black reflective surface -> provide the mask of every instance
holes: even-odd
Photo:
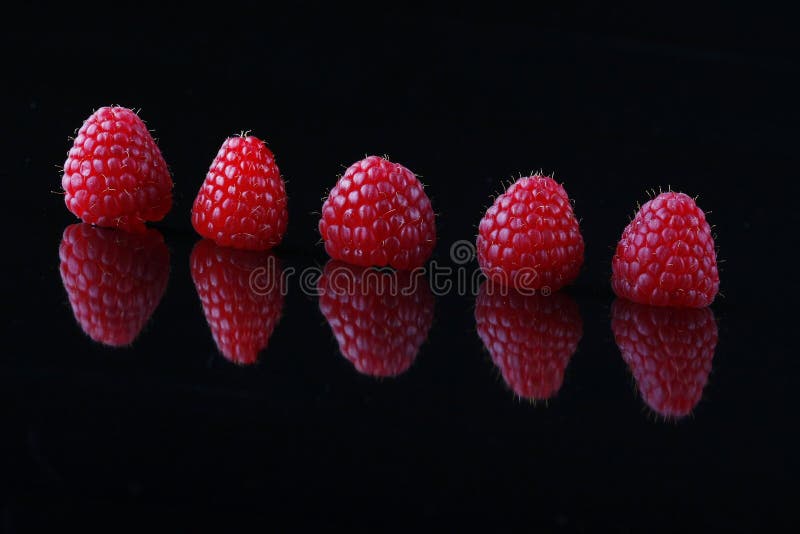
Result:
[[[12,30],[4,36],[19,83],[7,88],[12,122],[5,136],[3,175],[11,213],[3,246],[4,345],[0,368],[2,446],[0,504],[7,529],[28,531],[113,517],[113,525],[150,525],[163,514],[181,530],[202,530],[213,515],[226,527],[254,520],[265,529],[287,520],[295,527],[344,525],[356,530],[424,526],[583,530],[746,530],[787,520],[797,490],[796,365],[793,336],[797,283],[791,258],[797,220],[795,63],[778,18],[753,18],[764,38],[743,37],[724,25],[690,23],[681,34],[668,31],[681,15],[644,17],[652,31],[640,29],[634,16],[586,12],[571,19],[548,10],[542,20],[482,20],[460,12],[424,19],[401,13],[365,24],[343,17],[338,25],[281,14],[266,28],[244,20],[234,39],[218,39],[160,18],[110,32]],[[579,280],[552,304],[465,294],[421,294],[393,301],[366,296],[353,305],[389,324],[401,317],[414,327],[405,342],[367,322],[355,349],[344,338],[353,312],[302,291],[294,277],[284,295],[267,292],[253,305],[245,337],[225,338],[202,265],[222,265],[231,281],[269,258],[232,257],[200,242],[189,225],[190,204],[223,137],[247,128],[268,141],[287,183],[291,225],[273,257],[280,270],[329,269],[315,226],[321,200],[345,166],[369,153],[387,153],[420,175],[436,209],[439,241],[433,260],[451,266],[450,245],[474,238],[484,208],[509,178],[541,168],[563,182],[574,202],[586,244],[586,262]],[[81,297],[73,250],[62,241],[73,220],[57,192],[69,136],[95,107],[113,103],[140,108],[174,174],[175,207],[142,244],[104,238],[109,231],[71,226],[106,251],[107,263],[127,266],[106,282],[127,296],[109,307],[100,294]],[[700,316],[661,317],[616,303],[608,282],[614,246],[636,203],[647,199],[647,190],[669,187],[697,196],[717,234],[722,296]],[[630,341],[637,328],[674,340],[673,324],[692,326],[695,355],[689,364],[649,339],[644,349]],[[491,345],[511,333],[520,336],[524,350]],[[371,359],[381,343],[393,349],[389,361]],[[667,397],[655,377],[662,377],[682,398]],[[496,331],[498,313],[513,333]]]

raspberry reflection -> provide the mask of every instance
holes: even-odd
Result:
[[[86,334],[95,341],[108,346],[119,347],[130,345],[137,337],[157,307],[165,291],[169,275],[169,252],[160,233],[154,229],[147,229],[142,233],[128,233],[119,230],[95,227],[87,223],[79,223],[66,227],[59,248],[61,278],[76,320]]]
[[[476,303],[475,316],[478,333],[509,388],[520,397],[531,400],[542,400],[554,397],[561,387],[566,367],[575,351],[582,336],[582,322],[577,304],[569,295],[557,293],[546,296],[540,294],[526,295],[512,289],[501,289],[496,285],[486,280],[481,286]]]
[[[352,363],[359,373],[376,377],[394,377],[402,374],[412,365],[422,344],[426,339],[433,320],[434,300],[424,275],[420,273],[384,270],[352,266],[332,259],[325,266],[323,274],[318,282],[320,310],[329,324],[338,343],[341,354]]]
[[[712,311],[708,308],[700,309],[654,307],[635,303],[618,298],[612,305],[612,329],[618,346],[636,381],[640,395],[650,408],[665,418],[680,418],[690,414],[699,402],[709,374],[718,338],[717,325]]]
[[[284,300],[282,273],[277,259],[272,253],[228,248],[220,246],[207,238],[198,242],[193,249],[190,260],[192,277],[214,340],[220,352],[228,360],[241,366],[257,363],[259,353],[267,347],[269,339],[281,316]]]

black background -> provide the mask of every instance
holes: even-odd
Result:
[[[7,216],[2,287],[6,313],[0,374],[0,508],[5,528],[24,531],[90,522],[116,527],[165,525],[199,531],[214,517],[224,529],[240,523],[345,526],[355,530],[416,525],[579,530],[744,530],[788,519],[797,484],[794,339],[797,175],[797,64],[789,14],[716,5],[629,10],[535,7],[527,15],[465,7],[426,11],[325,8],[303,3],[289,7],[239,2],[202,14],[197,6],[55,9],[38,3],[3,29],[4,99],[2,176]],[[411,370],[396,379],[378,380],[357,374],[340,354],[314,298],[291,291],[281,321],[257,367],[235,367],[218,355],[189,274],[189,253],[196,239],[188,219],[192,200],[222,139],[245,129],[266,140],[276,155],[290,198],[290,227],[278,253],[285,265],[304,268],[327,260],[315,227],[322,199],[344,168],[366,154],[387,154],[420,175],[436,210],[439,243],[433,257],[446,263],[451,242],[474,238],[480,216],[507,180],[539,169],[554,173],[573,198],[587,247],[584,271],[570,292],[580,306],[585,332],[556,399],[534,405],[520,401],[507,389],[474,330],[473,297],[450,295],[437,299],[434,325]],[[112,103],[140,109],[174,174],[176,205],[159,227],[171,251],[170,286],[149,324],[130,349],[104,349],[81,332],[72,315],[58,272],[58,246],[64,227],[74,222],[57,191],[70,135],[95,108]],[[621,231],[648,190],[669,187],[697,196],[715,229],[721,264],[721,294],[713,306],[721,334],[708,385],[692,416],[676,423],[657,418],[643,404],[610,332],[610,260]]]

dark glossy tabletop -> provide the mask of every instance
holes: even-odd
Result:
[[[796,363],[791,339],[797,282],[782,251],[791,246],[786,230],[795,228],[797,107],[792,103],[797,62],[768,41],[742,45],[720,30],[717,44],[698,31],[683,40],[644,35],[624,26],[602,32],[549,20],[540,32],[525,31],[525,22],[478,21],[465,17],[413,27],[414,42],[362,38],[316,25],[298,31],[244,32],[238,41],[208,42],[201,33],[155,31],[149,46],[138,46],[138,33],[114,35],[116,47],[96,48],[89,35],[73,40],[70,48],[19,29],[6,37],[29,54],[11,65],[32,76],[8,95],[22,135],[7,140],[4,177],[19,200],[3,254],[4,348],[0,368],[2,446],[0,508],[10,531],[46,528],[90,515],[97,506],[167,514],[188,530],[201,530],[214,506],[239,506],[263,525],[288,518],[297,526],[342,524],[358,531],[415,525],[510,527],[580,530],[744,530],[787,518],[796,489]],[[360,271],[329,262],[316,229],[322,199],[346,165],[371,153],[388,155],[420,175],[437,213],[438,243],[431,262],[451,269],[452,289],[433,288],[423,280],[409,295],[382,296],[362,281]],[[473,277],[478,262],[454,256],[451,247],[473,242],[481,215],[508,179],[540,169],[554,173],[573,197],[586,245],[586,263],[575,285],[547,298],[494,295],[478,283],[458,289],[457,276]],[[73,130],[98,106],[115,103],[137,108],[155,134],[175,180],[175,208],[144,237],[122,238],[77,221],[62,205],[59,174]],[[609,284],[611,255],[622,230],[649,190],[669,187],[695,195],[714,227],[720,260],[721,296],[706,310],[656,312],[616,300]],[[271,255],[240,256],[200,240],[188,221],[192,200],[222,139],[244,129],[266,139],[288,184],[290,223],[285,240]],[[210,325],[209,264],[238,273],[265,265],[284,282],[257,297],[258,339],[236,344]],[[143,273],[121,299],[124,312],[110,299],[77,295],[72,277],[79,245],[104,249],[109,264]],[[75,55],[93,60],[103,83],[68,83]],[[334,267],[350,282],[351,295],[318,294]],[[533,355],[508,350],[504,335],[525,338],[548,349]],[[413,32],[409,17],[382,22],[367,32]],[[402,334],[380,330],[393,312],[411,321]],[[384,356],[351,345],[387,346]],[[692,325],[691,347],[682,347],[686,324]],[[636,338],[643,323],[656,334]]]

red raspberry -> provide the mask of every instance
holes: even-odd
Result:
[[[388,272],[370,268],[354,267],[341,262],[331,260],[326,265],[318,284],[320,295],[319,307],[337,339],[341,354],[351,362],[359,373],[379,377],[397,376],[405,372],[414,361],[421,345],[426,339],[433,320],[434,300],[424,277],[412,275],[408,272],[396,271]]]
[[[319,229],[327,251],[331,258],[362,266],[391,266],[397,269],[411,269],[422,266],[431,255],[436,240],[434,215],[430,201],[421,184],[413,173],[403,166],[376,156],[370,156],[351,165],[330,192],[323,206]]]
[[[147,229],[142,233],[127,233],[111,229],[97,228],[85,223],[80,223],[66,227],[59,249],[61,276],[76,320],[87,335],[97,342],[114,347],[130,345],[138,335],[158,305],[166,289],[169,273],[169,252],[160,233],[153,229]]]
[[[497,198],[481,220],[477,240],[477,255],[480,266],[485,275],[495,283],[526,290],[547,288],[554,291],[570,283],[577,277],[584,258],[584,245],[578,222],[567,194],[563,187],[550,177],[538,175],[519,179]]]
[[[91,115],[82,125],[65,162],[62,183],[67,208],[85,222],[130,231],[144,232],[144,221],[160,221],[171,209],[173,183],[166,164],[158,147],[144,123],[132,110],[121,107],[102,107]]]
[[[198,242],[192,251],[190,260],[192,277],[214,340],[219,350],[225,358],[236,364],[247,365],[257,363],[259,352],[266,348],[270,337],[280,318],[284,300],[284,289],[281,269],[275,256],[269,253],[232,249],[219,246],[210,240],[205,239]]]
[[[561,387],[566,367],[575,351],[582,336],[582,323],[577,304],[567,295],[556,293],[548,296],[540,295],[524,295],[513,289],[506,289],[487,281],[482,284],[476,303],[475,312],[477,331],[508,386],[520,397],[532,400],[543,400],[553,397]]]
[[[689,309],[652,307],[617,299],[612,306],[612,329],[618,346],[636,381],[642,398],[656,413],[669,418],[679,418],[689,414],[701,399],[703,389],[707,381],[718,338],[717,326],[711,309]]]
[[[678,307],[705,307],[712,303],[719,289],[719,280],[714,242],[709,225],[703,212],[690,197],[682,193],[665,192],[644,204],[624,231],[612,261],[612,288],[618,296],[643,304]]]
[[[288,221],[287,198],[284,184],[272,153],[261,140],[253,136],[234,136],[225,140],[212,163],[193,205],[192,214],[192,223],[196,231],[203,237],[214,240],[219,245],[252,250],[267,250],[278,244],[285,233]]]

